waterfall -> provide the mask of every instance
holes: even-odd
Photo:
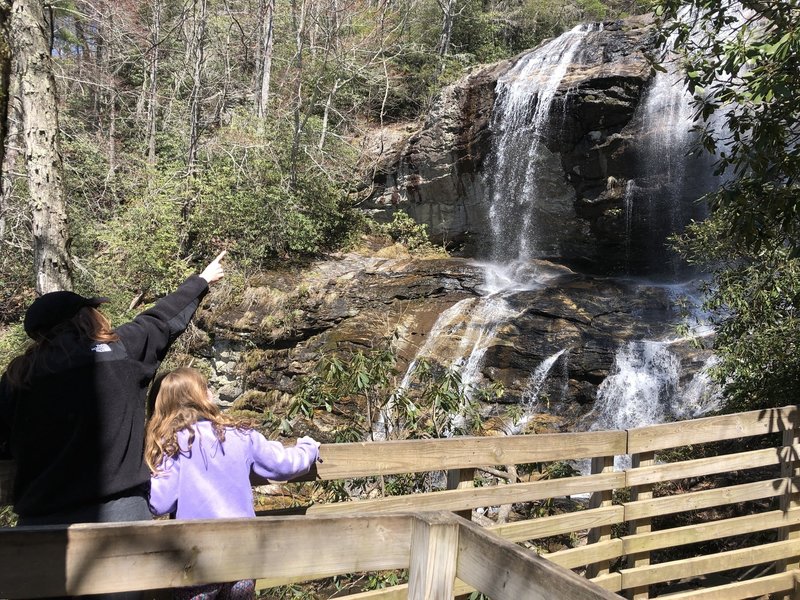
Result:
[[[611,372],[599,387],[593,412],[593,430],[627,429],[681,419],[695,418],[719,408],[720,397],[718,388],[710,380],[707,369],[714,365],[714,358],[706,360],[704,366],[687,382],[681,382],[681,361],[670,348],[671,341],[642,340],[629,342],[618,350]]]
[[[624,201],[625,221],[625,262],[626,272],[630,273],[630,259],[631,239],[633,216],[633,202],[635,186],[635,180],[630,178],[626,183],[623,201]]]
[[[522,403],[526,406],[532,409],[538,404],[538,397],[544,383],[553,367],[558,360],[567,350],[566,348],[553,354],[545,359],[533,372],[526,383],[525,390],[522,397]]]
[[[609,375],[599,386],[593,412],[594,418],[592,429],[604,430],[623,429],[664,422],[669,399],[674,395],[678,385],[680,362],[663,342],[644,340],[629,342],[620,348],[615,358],[615,362]]]
[[[667,72],[658,72],[645,92],[636,117],[641,123],[637,165],[637,185],[626,189],[626,230],[632,224],[632,235],[636,236],[636,245],[645,249],[645,253],[638,258],[637,270],[677,277],[686,266],[669,247],[667,239],[670,235],[681,231],[691,218],[702,219],[706,211],[695,201],[712,189],[715,184],[707,174],[711,169],[707,161],[689,156],[697,137],[690,127],[693,115],[692,100],[674,58],[666,61]]]
[[[544,193],[541,184],[548,171],[543,164],[548,152],[543,142],[552,105],[559,86],[590,28],[581,24],[526,55],[507,73],[498,80],[496,87],[496,99],[492,114],[491,129],[495,138],[488,187],[491,192],[489,212],[491,235],[491,257],[496,262],[531,259],[541,249],[536,247],[536,206]]]

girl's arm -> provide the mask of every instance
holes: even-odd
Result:
[[[264,436],[252,430],[249,435],[253,460],[253,472],[257,475],[264,478],[281,481],[285,481],[303,475],[309,471],[318,458],[320,444],[308,436],[298,439],[294,447],[284,447],[281,443],[267,440]]]
[[[150,506],[150,511],[155,515],[162,515],[176,512],[177,508],[180,476],[179,461],[171,458],[165,458],[162,462],[156,475],[151,476],[151,485],[149,502]]]

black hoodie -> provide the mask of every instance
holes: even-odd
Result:
[[[146,392],[159,366],[173,341],[185,330],[208,288],[207,281],[195,275],[186,280],[175,292],[161,299],[151,308],[116,329],[120,341],[102,344],[67,332],[40,351],[30,384],[22,388],[12,388],[4,374],[0,382],[0,448],[6,446],[16,463],[16,474],[13,496],[15,513],[25,517],[51,514],[125,495],[132,489],[149,483],[149,472],[143,460]]]

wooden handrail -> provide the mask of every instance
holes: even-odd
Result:
[[[348,517],[286,517],[185,521],[166,521],[0,529],[0,597],[6,598],[103,593],[183,586],[250,578],[268,578],[274,585],[369,570],[409,569],[408,599],[417,600],[451,600],[456,577],[496,600],[561,597],[576,600],[620,600],[616,595],[556,565],[499,538],[453,514],[446,512]]]

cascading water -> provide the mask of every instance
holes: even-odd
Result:
[[[497,82],[495,104],[493,108],[491,128],[495,139],[488,188],[490,192],[489,221],[491,233],[490,256],[493,261],[528,260],[544,249],[537,247],[538,218],[537,209],[546,192],[542,183],[552,170],[546,163],[552,156],[543,143],[557,89],[591,27],[580,25],[545,44],[525,57]],[[556,184],[563,189],[563,180]]]
[[[689,129],[693,114],[692,99],[674,60],[666,60],[666,72],[658,72],[645,92],[636,117],[641,123],[637,164],[637,184],[626,190],[626,224],[633,224],[628,234],[636,236],[632,243],[646,251],[637,260],[636,271],[677,277],[686,266],[669,247],[668,236],[682,231],[689,219],[702,219],[705,215],[704,207],[694,201],[712,189],[715,184],[708,174],[713,170],[708,162],[689,155],[696,141],[696,134]]]
[[[534,410],[537,408],[540,393],[545,382],[553,367],[558,360],[568,349],[565,348],[548,357],[537,367],[529,378],[526,384],[522,399],[522,404]]]
[[[484,282],[478,290],[483,296],[462,300],[440,315],[423,346],[416,352],[400,384],[401,392],[410,389],[419,360],[430,359],[442,366],[459,368],[465,386],[479,383],[487,350],[495,341],[499,328],[525,309],[516,295],[548,284],[537,272],[535,259],[558,256],[564,206],[573,207],[576,191],[565,184],[560,155],[547,147],[560,135],[559,127],[568,120],[569,92],[564,81],[572,66],[582,61],[582,47],[596,27],[581,25],[527,54],[497,82],[490,126],[493,142],[486,169],[488,243],[481,253]],[[692,143],[690,99],[676,70],[655,76],[632,120],[640,122],[639,150],[633,176],[626,176],[621,208],[624,212],[625,258],[630,272],[677,276],[677,261],[664,249],[667,236],[681,229],[689,219],[703,216],[691,202],[710,189],[708,164],[686,159]],[[719,399],[704,370],[688,381],[681,373],[681,359],[671,346],[676,340],[634,339],[628,336],[619,349],[608,376],[598,389],[591,429],[622,429],[671,419],[692,417],[714,408]],[[566,400],[568,386],[582,394],[580,386],[572,386],[567,348],[556,349],[529,374],[519,402],[527,412],[514,424],[512,433],[520,431],[533,414],[547,409],[537,402],[553,371],[557,363],[562,366],[564,382],[560,400]]]

